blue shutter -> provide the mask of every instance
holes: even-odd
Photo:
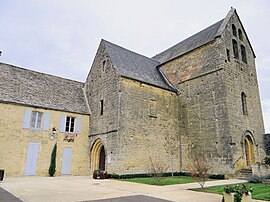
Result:
[[[75,133],[78,133],[78,135],[81,131],[81,123],[82,121],[80,117],[76,118],[76,124]]]
[[[50,113],[49,112],[45,112],[44,115],[44,119],[43,130],[49,130],[50,128]]]
[[[25,110],[24,113],[24,117],[23,121],[22,128],[30,128],[30,120],[32,111],[30,110]]]
[[[62,115],[60,119],[60,130],[59,131],[61,132],[65,132],[66,118],[67,117]]]

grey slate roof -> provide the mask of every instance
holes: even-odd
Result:
[[[85,100],[83,89],[83,83],[54,76],[29,70],[22,68],[3,63],[0,63],[0,102],[14,103],[37,107],[52,109],[83,114],[90,114]]]
[[[162,63],[164,63],[173,59],[189,52],[195,49],[212,41],[219,35],[220,30],[219,29],[224,19],[223,19],[212,25],[192,36],[188,38],[168,49],[153,57],[152,58]]]
[[[157,67],[160,63],[152,59],[136,53],[131,51],[109,42],[104,40],[101,41],[105,43],[106,49],[111,59],[113,65],[119,75],[146,83],[169,90],[175,91],[175,89],[168,84],[162,75]]]

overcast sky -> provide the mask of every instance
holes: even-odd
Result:
[[[0,49],[3,53],[0,57],[0,61],[29,69],[84,82],[89,71],[99,44],[102,38],[138,53],[151,57],[216,22],[224,18],[232,6],[236,8],[250,40],[257,57],[256,61],[266,132],[270,133],[270,92],[267,88],[270,80],[270,44],[269,40],[270,32],[270,0],[264,0],[168,0],[23,0],[0,0]]]

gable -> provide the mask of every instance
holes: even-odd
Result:
[[[104,40],[101,41],[106,45],[106,50],[109,56],[113,66],[116,70],[119,75],[128,78],[143,82],[148,84],[168,90],[175,91],[175,89],[168,84],[163,76],[159,70],[158,67],[160,63],[152,59],[136,53],[131,51],[109,42]]]

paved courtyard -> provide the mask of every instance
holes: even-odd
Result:
[[[156,186],[113,180],[95,180],[87,176],[62,176],[60,177],[31,177],[9,178],[5,178],[3,182],[0,183],[0,201],[16,201],[35,202],[39,201],[46,202],[63,202],[86,201],[109,202],[145,202],[143,201],[152,202],[172,201],[185,202],[221,202],[222,196],[214,194],[204,193],[191,191],[186,189],[199,187],[199,183],[194,183],[178,185],[160,186]],[[221,185],[244,182],[243,180],[223,180],[221,181],[211,181],[206,183],[206,186]],[[10,198],[5,198],[11,192]]]

